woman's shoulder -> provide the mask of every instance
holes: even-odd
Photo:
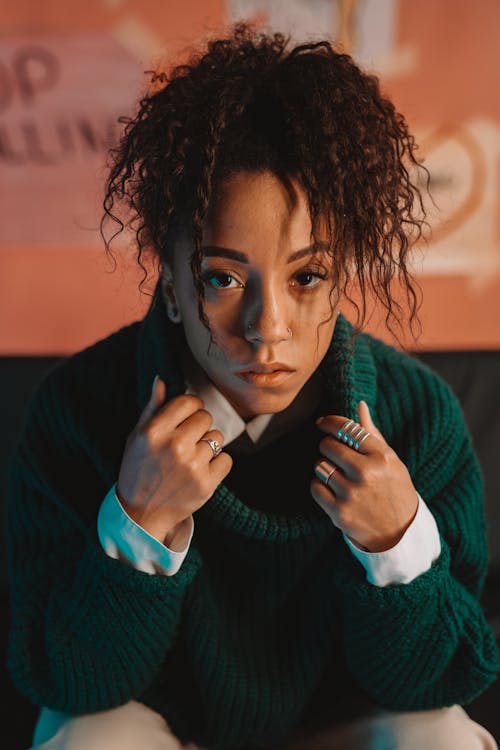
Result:
[[[92,431],[123,422],[127,427],[135,416],[136,364],[137,336],[141,321],[136,321],[60,360],[37,384],[28,403],[26,417],[27,424],[33,429],[38,425],[44,425],[44,431],[48,429],[49,422],[60,434]]]
[[[339,316],[338,324],[343,345],[350,349],[350,339],[354,335],[354,365],[356,377],[366,380],[376,381],[378,388],[390,387],[402,396],[408,388],[436,389],[448,397],[454,397],[451,387],[440,375],[419,358],[417,350],[411,351],[399,348],[374,333],[363,330],[357,329],[351,321],[343,316]]]
[[[363,332],[358,335],[363,339],[371,354],[377,374],[379,380],[396,379],[396,385],[402,386],[406,383],[426,388],[436,389],[453,397],[455,395],[446,380],[419,357],[417,351],[407,351],[400,349],[377,337],[367,332]]]
[[[413,354],[397,348],[378,338],[362,332],[363,344],[368,348],[373,359],[376,376],[376,391],[374,421],[386,439],[406,465],[413,477],[418,477],[424,500],[431,491],[428,487],[437,485],[436,472],[440,475],[439,481],[446,482],[464,461],[468,462],[470,472],[477,476],[477,462],[473,452],[473,442],[459,398],[442,376]]]
[[[138,323],[133,323],[60,360],[39,382],[28,402],[16,452],[12,460],[11,471],[20,473],[28,487],[41,486],[48,499],[59,502],[63,498],[64,505],[78,507],[78,513],[87,521],[94,518],[101,499],[116,477],[127,437],[136,420],[137,410],[136,387],[136,356]]]
[[[423,428],[431,423],[438,425],[443,429],[463,429],[465,425],[464,413],[458,397],[449,383],[426,363],[420,359],[417,352],[404,351],[369,333],[364,332],[359,334],[372,357],[377,385],[377,401],[382,410],[390,410],[393,420],[406,422],[410,419]]]
[[[125,376],[135,369],[135,361],[137,337],[140,321],[136,321],[113,332],[106,336],[62,359],[39,381],[37,391],[59,387],[71,381],[76,381],[85,387],[90,388],[94,385],[100,385],[101,390],[111,385],[111,381],[120,376]]]

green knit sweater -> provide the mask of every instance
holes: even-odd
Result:
[[[339,530],[304,490],[304,476],[296,485],[300,498],[266,508],[238,496],[238,471],[194,514],[195,529],[189,552],[174,576],[148,575],[106,555],[97,537],[96,520],[101,501],[117,478],[126,440],[148,398],[155,373],[165,378],[169,399],[184,391],[179,361],[181,328],[168,322],[157,290],[145,320],[135,322],[60,363],[38,387],[30,403],[24,432],[10,468],[7,525],[12,619],[8,651],[9,668],[14,683],[33,703],[72,713],[93,712],[137,698],[162,713],[179,737],[213,749],[272,744],[313,718],[321,702],[324,720],[340,720],[345,690],[391,710],[417,710],[469,702],[488,687],[499,671],[498,650],[478,601],[487,567],[481,473],[458,401],[444,381],[422,363],[367,334],[357,336],[353,358],[346,358],[352,326],[340,313],[330,347],[319,369],[324,377],[324,409],[356,420],[358,400],[365,399],[379,429],[407,466],[415,486],[435,516],[441,539],[442,553],[429,570],[409,583],[378,587],[367,582],[364,570],[348,549]],[[276,448],[283,473],[301,471]]]

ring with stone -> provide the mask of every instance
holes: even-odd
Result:
[[[343,425],[341,429],[337,432],[336,436],[340,441],[345,443],[350,447],[357,451],[362,443],[371,433],[369,432],[357,422],[351,419]]]

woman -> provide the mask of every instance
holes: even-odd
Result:
[[[161,272],[148,315],[62,362],[43,382],[31,402],[26,429],[10,471],[9,537],[13,614],[8,660],[13,681],[41,710],[32,746],[50,750],[204,747],[357,748],[496,748],[496,742],[461,707],[487,688],[499,672],[498,651],[478,601],[487,566],[481,473],[458,402],[445,382],[416,359],[363,332],[348,320],[340,311],[354,279],[386,306],[388,324],[400,316],[390,285],[396,273],[407,289],[411,321],[416,317],[416,299],[407,269],[410,238],[420,236],[423,222],[420,195],[409,172],[420,169],[406,124],[370,77],[325,42],[288,49],[283,35],[258,34],[237,23],[228,39],[214,41],[169,79],[155,73],[156,90],[147,92],[114,153],[104,206],[107,218],[134,229],[139,251],[153,253]]]

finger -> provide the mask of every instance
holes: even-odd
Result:
[[[187,444],[192,445],[197,444],[200,440],[211,428],[213,420],[212,415],[206,409],[202,408],[192,414],[180,424],[176,427],[175,431],[178,439]]]
[[[150,397],[143,410],[140,415],[137,425],[138,429],[142,427],[151,419],[158,409],[164,402],[166,397],[166,384],[157,374],[153,381]]]
[[[382,434],[373,422],[368,404],[362,399],[358,404],[358,417],[360,424],[366,428],[371,434],[376,436],[384,441],[384,438]]]
[[[223,451],[209,462],[208,469],[212,480],[216,485],[220,484],[227,475],[231,469],[233,464],[233,460],[230,454]]]
[[[369,453],[373,448],[373,435],[368,429],[354,420],[335,415],[328,415],[317,421],[316,424],[318,428],[334,437],[338,442],[348,446],[357,452],[362,453]]]
[[[311,495],[315,501],[330,518],[335,523],[333,524],[338,525],[338,511],[336,505],[336,497],[325,487],[321,481],[314,477],[311,482],[310,489]]]
[[[333,464],[339,466],[347,477],[354,482],[361,482],[361,474],[360,470],[356,465],[356,461],[361,460],[356,457],[356,451],[329,435],[322,438],[319,444],[319,450],[321,454]]]
[[[150,419],[150,423],[154,430],[167,434],[173,431],[187,419],[199,410],[204,408],[204,402],[197,396],[189,394],[182,394],[161,405]],[[209,429],[210,425],[204,429]]]

